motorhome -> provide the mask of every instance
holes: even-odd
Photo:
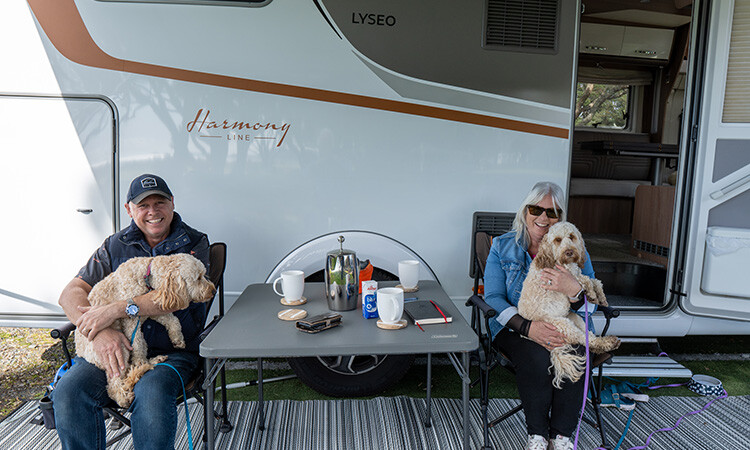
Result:
[[[0,257],[0,326],[55,327],[66,320],[56,301],[62,289],[106,236],[130,223],[123,206],[129,180],[146,171],[164,176],[175,193],[175,208],[191,225],[228,244],[227,293],[230,306],[247,284],[272,281],[285,268],[303,269],[309,280],[321,280],[326,252],[338,248],[337,236],[345,235],[345,246],[373,264],[376,279],[393,279],[399,259],[419,259],[422,278],[437,280],[457,304],[471,294],[472,281],[467,274],[474,211],[514,212],[534,182],[550,179],[567,189],[569,219],[579,226],[612,304],[624,311],[611,330],[620,336],[643,337],[750,333],[750,296],[743,257],[750,255],[750,55],[750,2],[737,0],[591,0],[373,1],[357,0],[10,0],[0,6],[0,131],[3,253]],[[377,356],[322,359],[308,364],[351,375],[380,377],[404,360]]]

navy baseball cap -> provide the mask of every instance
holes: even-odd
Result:
[[[127,196],[127,202],[131,202],[137,204],[147,197],[154,194],[160,195],[171,200],[172,196],[173,196],[167,184],[161,177],[151,174],[144,174],[135,178],[130,185]]]

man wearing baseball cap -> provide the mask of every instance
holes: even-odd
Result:
[[[158,175],[144,174],[132,180],[127,194],[125,208],[132,221],[128,227],[108,237],[71,282],[63,290],[59,302],[68,317],[82,334],[92,341],[99,360],[106,362],[108,375],[117,376],[126,366],[122,348],[132,350],[129,337],[109,327],[115,320],[129,316],[152,316],[173,313],[181,323],[186,349],[175,349],[162,325],[149,319],[142,322],[141,327],[148,346],[148,357],[167,355],[169,364],[178,370],[183,380],[189,381],[199,365],[199,337],[206,317],[205,304],[196,302],[181,311],[164,311],[153,302],[154,292],[102,306],[90,307],[87,297],[93,286],[128,260],[135,257],[189,253],[199,259],[208,268],[208,236],[188,226],[174,210],[174,197],[166,182]],[[102,408],[110,403],[106,390],[107,379],[105,372],[81,358],[75,358],[73,367],[57,382],[52,397],[57,431],[64,449],[105,448],[106,434]],[[135,399],[130,407],[133,442],[135,448],[165,449],[174,447],[177,418],[176,399],[182,392],[182,386],[174,370],[166,366],[156,366],[139,380],[134,389]]]

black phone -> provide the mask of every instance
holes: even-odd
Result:
[[[301,331],[309,333],[315,333],[332,328],[341,324],[342,315],[336,313],[328,312],[303,319],[296,322],[296,328]]]

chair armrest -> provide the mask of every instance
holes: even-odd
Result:
[[[69,322],[64,325],[58,328],[54,329],[50,331],[50,336],[55,339],[67,339],[71,332],[77,327],[71,322]]]
[[[597,310],[602,312],[607,320],[609,320],[613,318],[619,317],[620,313],[620,311],[611,307],[607,306],[603,306],[599,305],[598,307],[597,305]]]
[[[202,342],[207,336],[214,328],[219,322],[223,316],[216,315],[212,320],[204,329],[200,334],[198,339]]]
[[[611,307],[607,306],[601,306],[601,305],[596,308],[602,312],[605,318],[605,325],[601,333],[601,337],[606,335],[611,323],[611,319],[614,318],[619,317],[620,311]]]
[[[475,294],[470,297],[466,302],[466,306],[477,307],[482,311],[483,315],[487,318],[491,318],[496,316],[497,312],[490,306],[479,296]]]

